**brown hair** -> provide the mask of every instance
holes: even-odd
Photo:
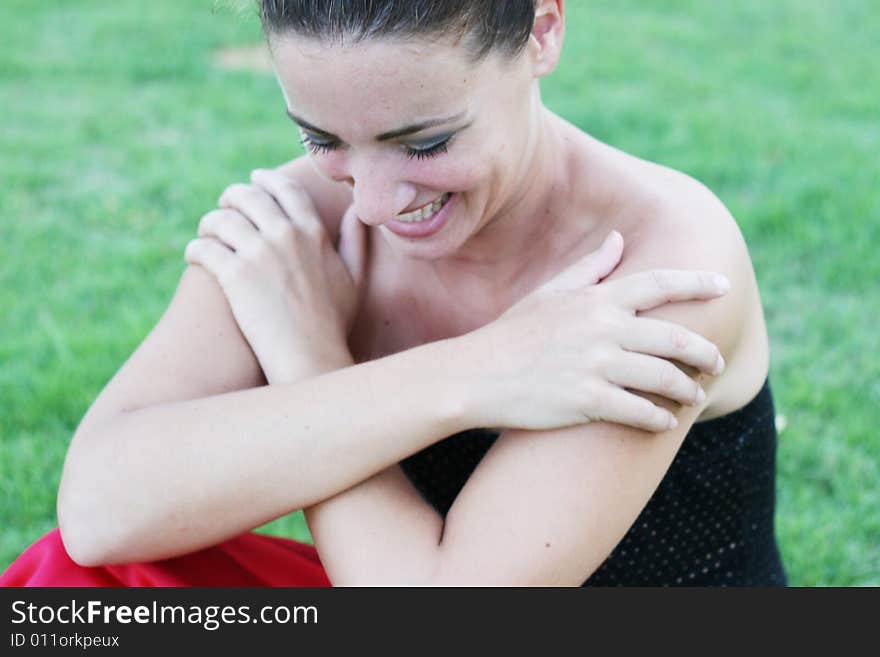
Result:
[[[408,39],[420,36],[438,36],[455,35],[463,38],[463,44],[475,61],[481,60],[493,51],[515,56],[523,50],[531,33],[535,16],[536,0],[259,0],[260,16],[267,38],[291,32],[323,40],[351,40],[356,42],[372,37],[392,37]]]

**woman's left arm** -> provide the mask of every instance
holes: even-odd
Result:
[[[665,474],[693,423],[713,400],[713,379],[700,380],[708,396],[702,404],[678,407],[653,397],[676,415],[678,427],[658,435],[615,424],[596,422],[548,431],[505,430],[474,471],[444,519],[418,494],[398,465],[306,511],[310,529],[331,582],[338,585],[579,585],[605,560],[641,512]],[[729,365],[735,358],[740,335],[757,291],[744,245],[732,249],[730,240],[713,236],[706,241],[716,247],[683,256],[673,248],[653,248],[642,258],[637,251],[612,277],[657,267],[712,269],[726,274],[732,282],[731,294],[706,304],[673,304],[642,314],[682,324],[718,345]]]
[[[445,520],[421,498],[398,465],[306,511],[307,520],[323,564],[334,586],[416,585],[453,585],[554,586],[579,585],[604,561],[635,520],[661,480],[698,412],[700,407],[683,407],[677,414],[678,428],[658,435],[601,422],[548,431],[506,430],[491,448],[462,489]]]

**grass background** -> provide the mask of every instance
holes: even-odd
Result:
[[[795,585],[880,585],[880,411],[879,278],[880,103],[880,7],[875,0],[744,0],[722,3],[676,0],[589,0],[569,3],[566,48],[560,70],[543,84],[545,103],[589,133],[624,150],[685,171],[710,186],[736,215],[751,249],[765,304],[772,344],[771,378],[784,428],[780,435],[777,528],[790,580]],[[4,0],[0,7],[0,518],[0,570],[55,524],[55,496],[67,443],[90,402],[160,317],[183,269],[182,249],[227,183],[246,179],[251,168],[282,163],[301,152],[272,75],[224,69],[214,64],[217,49],[258,43],[260,29],[252,11],[239,12],[212,0],[137,2]],[[263,530],[307,540],[302,517],[298,513],[267,525]]]

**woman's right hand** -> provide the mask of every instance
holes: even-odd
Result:
[[[730,286],[726,278],[713,272],[657,270],[634,274],[617,280],[601,282],[619,265],[623,250],[623,237],[613,231],[600,247],[513,305],[494,321],[465,336],[477,342],[472,346],[491,361],[481,385],[488,385],[493,391],[481,425],[534,430],[559,428],[599,420],[624,424],[654,432],[669,430],[677,424],[672,413],[631,391],[653,393],[681,404],[700,404],[706,396],[699,384],[670,361],[675,360],[710,375],[720,374],[725,364],[717,347],[701,336],[675,323],[640,316],[636,313],[674,302],[714,299],[725,294]]]

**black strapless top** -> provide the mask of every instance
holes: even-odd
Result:
[[[755,398],[743,408],[724,416],[693,425],[663,480],[624,538],[597,570],[584,582],[583,586],[785,586],[786,577],[776,542],[774,528],[776,451],[777,441],[773,401],[768,381]],[[473,429],[449,437],[401,462],[402,469],[429,503],[445,516],[465,482],[500,434],[495,430]]]

